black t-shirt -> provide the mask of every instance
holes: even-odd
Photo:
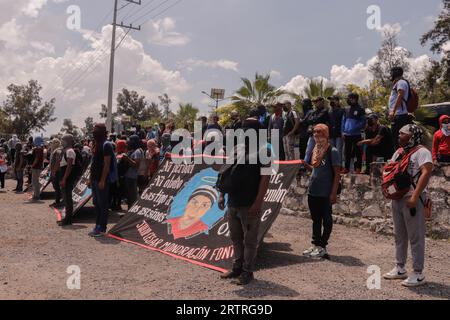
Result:
[[[260,162],[259,156],[256,164],[249,164],[248,155],[245,164],[236,164],[232,176],[232,180],[233,190],[228,193],[228,206],[236,208],[243,207],[248,207],[252,206],[258,194],[260,181],[261,181],[261,169],[266,166]],[[244,131],[251,128],[257,130],[261,128],[259,121],[252,119],[247,119],[243,124]]]
[[[373,139],[378,135],[382,136],[380,143],[374,147],[380,150],[380,156],[388,155],[392,155],[394,151],[394,147],[392,134],[389,128],[385,127],[387,126],[380,125],[378,129],[379,130],[373,131],[365,129],[366,139]]]
[[[113,157],[114,155],[113,147],[111,143],[107,142],[103,144],[103,148],[98,148],[94,154],[93,156],[91,170],[91,179],[94,181],[100,181],[102,175],[104,164],[104,158],[105,156],[109,156]]]

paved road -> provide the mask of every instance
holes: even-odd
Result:
[[[394,251],[392,238],[373,234],[362,230],[336,225],[333,232],[330,247],[331,260],[312,260],[301,256],[301,251],[309,245],[311,223],[308,219],[280,216],[274,224],[259,253],[256,281],[243,288],[218,279],[219,273],[201,267],[132,245],[106,238],[96,240],[87,236],[95,220],[92,210],[89,206],[81,212],[74,226],[64,229],[57,226],[55,216],[48,206],[51,200],[45,200],[38,204],[26,204],[26,196],[0,192],[0,299],[254,299],[450,299],[450,242],[427,240],[426,269],[428,284],[422,288],[410,289],[402,287],[399,282],[381,281],[381,290],[367,290],[368,266],[377,265],[385,272],[391,270]],[[80,266],[81,273],[81,290],[68,290],[66,283],[68,277],[67,268],[72,265]],[[12,189],[13,181],[7,181],[8,190]],[[111,220],[115,222],[121,217],[114,215]]]

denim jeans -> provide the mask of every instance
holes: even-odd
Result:
[[[108,219],[109,201],[109,192],[110,184],[105,182],[105,186],[103,190],[99,189],[99,181],[92,181],[92,191],[93,201],[95,209],[97,215],[96,222],[96,229],[102,232],[106,232]]]
[[[343,159],[342,155],[343,149],[343,141],[341,137],[336,137],[338,138],[331,138],[330,140],[330,144],[337,149],[341,160]]]
[[[309,164],[311,163],[312,155],[315,145],[315,141],[313,137],[310,137],[308,140],[307,146],[306,153],[304,161]]]

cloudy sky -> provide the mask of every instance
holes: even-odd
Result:
[[[142,0],[142,6],[130,4],[122,8],[127,2],[120,0],[119,22],[142,26],[142,31],[132,31],[124,38],[125,31],[118,29],[117,40],[123,39],[116,56],[114,97],[123,86],[134,90],[156,102],[158,95],[166,91],[174,102],[171,108],[176,112],[178,102],[191,102],[206,114],[209,110],[210,100],[200,92],[217,86],[226,89],[226,96],[230,96],[240,85],[240,77],[253,77],[256,72],[272,74],[272,84],[298,92],[305,86],[307,78],[323,77],[338,86],[348,82],[366,86],[370,80],[368,67],[381,44],[383,28],[397,31],[400,45],[413,53],[412,64],[417,70],[426,66],[431,53],[419,43],[420,36],[431,28],[441,8],[441,0],[323,0],[317,1],[289,0]],[[11,83],[21,84],[36,78],[42,85],[44,99],[56,97],[56,115],[59,119],[46,129],[50,134],[60,130],[64,118],[69,118],[80,126],[88,115],[97,119],[100,105],[107,102],[109,55],[113,0],[0,0],[0,102],[5,99],[7,85]],[[376,4],[381,10],[381,29],[372,30],[367,27],[367,8]],[[71,6],[79,6],[81,14],[79,30],[67,27],[67,21],[74,21],[66,10]]]

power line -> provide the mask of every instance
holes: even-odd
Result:
[[[122,21],[126,21],[125,20],[130,18],[137,14],[139,12],[143,10],[148,7],[148,6],[154,2],[154,0],[150,0],[148,3],[143,6],[139,8],[138,9],[122,18],[121,19]]]

